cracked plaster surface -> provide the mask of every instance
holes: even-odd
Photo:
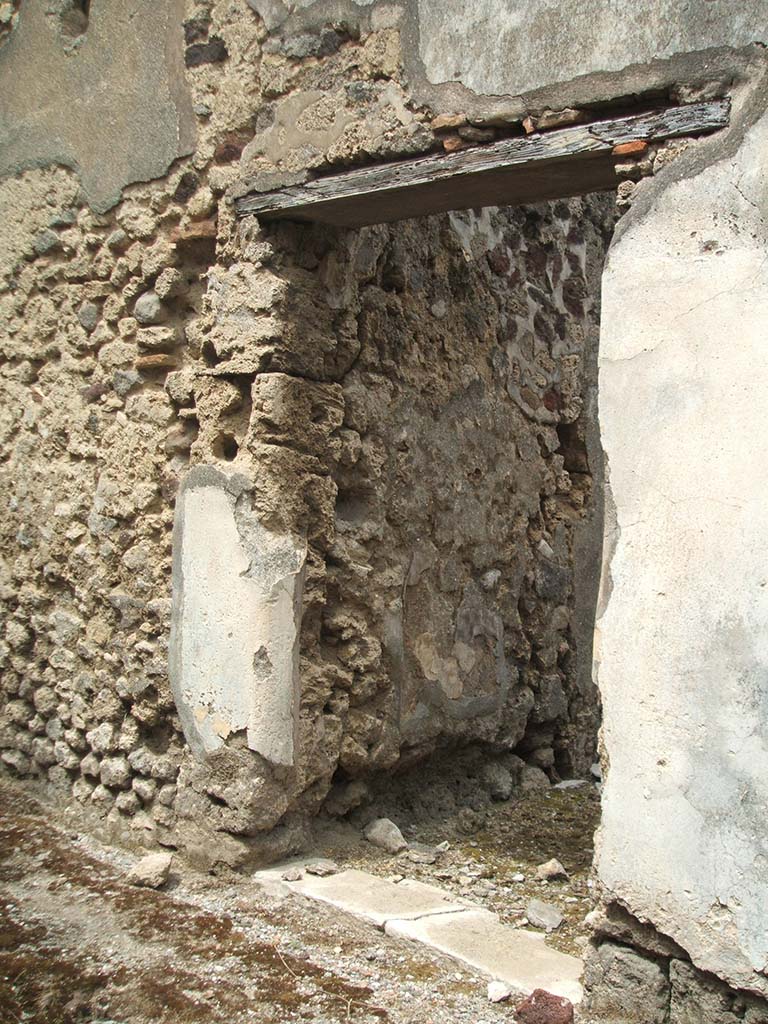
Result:
[[[604,706],[603,742],[609,763],[597,865],[606,890],[679,943],[698,967],[715,972],[731,984],[765,995],[764,891],[768,881],[761,809],[767,797],[768,753],[766,749],[768,576],[763,540],[768,493],[759,467],[767,457],[761,410],[764,327],[768,315],[765,210],[768,186],[762,153],[768,141],[768,117],[748,130],[738,153],[667,186],[642,218],[630,223],[610,252],[603,283],[600,371],[601,432],[610,467],[608,490],[613,509],[607,534],[603,592],[596,633],[596,668]]]
[[[209,467],[198,467],[188,475],[177,505],[175,568],[177,583],[171,642],[171,674],[177,705],[189,745],[200,755],[213,751],[238,732],[245,731],[249,747],[274,765],[293,765],[295,752],[298,709],[298,635],[306,547],[289,535],[279,535],[265,528],[241,506],[247,499],[246,481],[228,477]]]

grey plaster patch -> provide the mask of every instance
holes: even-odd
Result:
[[[434,886],[411,880],[396,883],[355,869],[350,869],[323,878],[304,874],[300,880],[282,882],[289,891],[330,904],[338,909],[370,921],[381,929],[391,919],[412,920],[427,915],[448,913],[463,910],[462,904],[450,898],[450,894]],[[283,865],[254,873],[254,880],[268,887],[283,878],[287,865]],[[301,868],[305,861],[299,860],[291,863],[292,867]]]
[[[768,878],[763,809],[768,798],[766,736],[768,653],[764,640],[768,618],[764,548],[766,483],[756,468],[768,457],[762,418],[764,324],[768,315],[766,267],[768,184],[762,155],[768,142],[768,116],[744,130],[754,112],[753,102],[738,102],[735,132],[703,147],[652,187],[611,250],[604,278],[600,365],[601,429],[610,468],[610,499],[595,655],[604,712],[603,739],[608,767],[598,848],[599,873],[609,893],[683,947],[696,965],[742,988],[765,994],[768,945],[765,929],[765,893]],[[713,162],[701,168],[702,152]]]
[[[12,174],[29,167],[61,164],[78,170],[87,199],[101,213],[119,200],[123,186],[162,176],[176,158],[193,151],[194,121],[185,77],[182,48],[183,0],[165,2],[106,0],[91,5],[87,28],[74,45],[62,35],[57,14],[47,14],[45,0],[24,0],[16,29],[0,52],[0,77],[4,99],[0,111],[0,174]]]
[[[446,3],[442,0],[418,0],[420,54],[428,80],[433,84],[457,80],[476,93],[522,94],[596,72],[612,72],[673,55],[727,45],[737,47],[766,39],[768,0],[736,5],[727,0],[696,0],[682,5],[676,0],[640,0],[632,4],[618,4],[610,0],[563,0],[554,6],[550,0],[478,0],[472,3]]]
[[[298,641],[306,548],[293,537],[275,534],[263,527],[249,509],[247,480],[235,475],[229,476],[212,467],[197,467],[188,474],[177,502],[174,535],[174,589],[170,660],[170,671],[173,690],[187,740],[198,757],[219,747],[232,735],[245,730],[249,747],[274,765],[294,764],[298,709]]]
[[[385,930],[388,935],[421,942],[527,994],[539,987],[578,1004],[583,996],[580,980],[583,965],[581,960],[550,948],[541,936],[502,924],[494,914],[484,910],[464,910],[459,912],[423,917],[416,920],[394,920],[387,923]]]

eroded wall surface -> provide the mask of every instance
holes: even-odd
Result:
[[[30,4],[12,14],[0,38],[5,126],[26,152],[2,148],[15,161],[0,184],[0,361],[3,516],[0,571],[3,614],[1,743],[5,768],[25,778],[40,780],[61,801],[72,799],[97,821],[107,821],[137,842],[150,842],[176,825],[177,772],[189,753],[168,677],[173,506],[197,430],[196,421],[183,418],[165,386],[172,371],[198,358],[190,332],[206,287],[205,274],[216,258],[217,230],[227,231],[226,206],[219,218],[220,199],[236,171],[228,155],[212,156],[227,130],[246,121],[260,97],[252,56],[264,32],[248,8],[218,34],[210,5],[188,6],[178,5],[151,5],[133,27],[124,25],[126,4],[95,4],[87,22],[75,4]],[[190,133],[171,97],[185,95],[198,134],[195,155],[188,158]],[[28,74],[38,78],[29,94],[16,88]]]
[[[78,111],[94,148],[83,151],[79,127],[66,135],[69,157],[45,131],[46,147],[25,136],[36,164],[2,181],[3,488],[9,499],[3,527],[3,764],[18,775],[39,780],[139,841],[179,843],[206,863],[279,853],[304,839],[304,823],[333,789],[334,807],[343,806],[348,783],[427,753],[445,741],[483,741],[500,754],[514,750],[551,774],[583,771],[593,757],[598,707],[588,672],[590,598],[574,584],[574,551],[594,550],[600,531],[594,496],[594,382],[598,279],[615,212],[609,198],[464,215],[351,233],[234,224],[227,191],[246,178],[441,147],[444,139],[405,85],[401,10],[370,10],[347,23],[315,11],[313,28],[273,32],[250,6],[191,4],[163,63],[172,17],[165,8],[149,46],[153,74],[188,96],[196,120],[197,148],[188,158],[163,117],[126,164],[97,107]],[[40,88],[115,91],[88,54],[122,15],[113,4],[84,15],[74,4],[33,5],[15,12],[1,42],[0,59],[13,69],[33,29],[36,47],[60,47]],[[162,104],[170,86],[150,90],[141,65],[133,80]],[[164,170],[173,154],[180,157],[167,175],[145,185],[135,179]],[[127,61],[136,39],[109,39]],[[129,90],[113,99],[134,116]],[[118,162],[100,164],[106,146]],[[34,117],[55,116],[43,102]]]
[[[283,793],[272,807],[235,808],[252,834],[279,824],[290,833],[302,814],[320,808],[333,783],[333,806],[343,804],[347,787],[361,800],[360,778],[427,754],[446,741],[485,741],[491,753],[519,752],[540,769],[584,772],[593,756],[598,702],[578,671],[591,639],[579,633],[573,577],[574,544],[580,531],[596,533],[587,434],[591,424],[599,270],[615,216],[610,197],[523,210],[490,210],[349,232],[286,226],[265,230],[249,219],[237,231],[238,259],[210,272],[204,310],[195,327],[206,365],[174,374],[172,385],[201,427],[191,457],[203,467],[224,461],[227,473],[249,481],[248,507],[274,538],[306,538],[306,559],[299,643],[298,745],[295,759],[283,766],[248,739],[234,736],[226,748],[263,754],[258,767]],[[192,630],[186,605],[204,600],[208,580],[185,579],[176,586],[174,635]],[[179,804],[188,822],[208,813],[200,767],[189,767],[189,794]],[[232,615],[226,625],[230,646],[254,651],[250,628]],[[175,681],[182,708],[191,685],[182,665]],[[179,532],[191,529],[186,495],[176,512]],[[214,633],[201,623],[201,642]],[[254,541],[239,530],[245,550]]]
[[[766,995],[768,960],[766,929],[767,842],[763,809],[768,798],[766,617],[765,480],[761,469],[768,455],[761,420],[768,296],[765,253],[768,186],[764,162],[768,133],[763,91],[737,103],[735,136],[727,143],[709,143],[707,157],[681,162],[671,180],[631,216],[610,252],[604,277],[600,364],[601,428],[607,460],[606,560],[596,637],[596,672],[604,704],[603,741],[608,768],[597,866],[608,899],[627,908],[685,950],[696,968],[716,974],[733,986]],[[648,985],[673,994],[680,978],[656,965],[644,968]],[[597,976],[610,969],[610,945],[596,961]],[[664,999],[651,1019],[666,1021]]]
[[[281,853],[303,841],[306,817],[327,803],[349,808],[349,783],[448,740],[483,740],[491,752],[513,748],[548,771],[582,770],[591,753],[596,703],[586,660],[599,544],[595,491],[602,474],[593,383],[597,277],[613,215],[602,200],[462,215],[350,234],[233,223],[232,196],[354,164],[487,143],[531,127],[553,127],[598,114],[603,106],[719,96],[761,73],[765,2],[621,5],[537,5],[456,3],[241,0],[140,4],[134,20],[118,0],[84,6],[72,0],[2,4],[0,73],[3,77],[0,285],[1,668],[0,756],[4,766],[139,842],[176,844],[207,867]],[[762,798],[759,485],[759,311],[765,210],[757,133],[727,155],[702,145],[707,172],[688,171],[649,208],[646,185],[620,184],[622,209],[636,194],[639,214],[611,256],[603,391],[616,522],[611,520],[599,669],[609,711],[605,730],[606,815],[600,868],[608,900],[591,975],[606,1015],[759,1021],[761,1010],[726,985],[764,991],[764,943],[756,925],[764,860],[757,806]],[[693,147],[673,146],[628,169],[630,179],[660,168]],[[228,660],[229,606],[244,646]]]

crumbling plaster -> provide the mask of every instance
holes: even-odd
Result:
[[[117,202],[124,186],[163,176],[178,157],[191,153],[194,143],[194,115],[184,71],[183,37],[180,30],[184,8],[183,0],[158,3],[148,0],[127,4],[117,0],[103,0],[90,6],[86,30],[77,36],[66,17],[73,3],[25,0],[16,26],[0,49],[3,102],[0,112],[0,175],[12,174],[24,168],[61,164],[76,169],[91,207],[100,213]]]
[[[275,41],[300,39],[331,22],[359,25],[363,31],[398,30],[402,41],[402,62],[411,101],[439,113],[466,112],[479,123],[505,124],[548,109],[608,104],[646,94],[683,93],[691,85],[743,77],[747,72],[751,47],[765,42],[766,1],[760,0],[734,8],[727,0],[698,0],[684,5],[648,0],[628,7],[605,0],[562,4],[507,2],[500,0],[444,3],[439,0],[377,0],[358,4],[347,0],[317,0],[311,3],[286,3],[281,0],[247,0],[252,8],[259,12]]]
[[[187,5],[186,42],[175,28],[184,17],[184,0],[164,5],[143,3],[137,11],[109,1],[93,7],[82,35],[72,34],[72,0],[28,0],[0,47],[0,64],[6,100],[0,122],[4,174],[57,162],[77,169],[92,207],[101,211],[116,203],[124,186],[164,174],[175,159],[193,151],[196,118],[210,118],[222,134],[220,145],[237,156],[248,142],[242,169],[248,175],[295,174],[333,163],[427,151],[441,143],[428,128],[431,114],[463,112],[480,124],[502,126],[518,123],[526,114],[572,106],[593,106],[655,92],[685,95],[686,88],[737,80],[747,74],[754,44],[764,40],[765,0],[733,8],[720,0],[685,5],[645,3],[626,11],[600,0],[556,16],[548,5],[497,5],[437,4],[424,0],[354,3],[349,0],[325,0],[287,4],[279,0],[244,0],[209,32],[210,15],[204,5]],[[193,104],[184,67],[222,61],[239,50],[247,53],[259,76],[263,102],[258,110],[242,102],[250,87],[226,91],[229,110],[207,111],[206,101]],[[249,32],[237,40],[230,30],[245,14],[258,15],[263,29],[259,52],[250,45]]]
[[[760,469],[768,456],[761,422],[765,325],[768,316],[766,266],[768,188],[763,157],[768,143],[764,87],[738,96],[732,137],[706,144],[659,178],[623,225],[609,255],[604,276],[600,360],[600,420],[608,470],[604,576],[596,635],[596,671],[604,706],[603,744],[608,767],[597,865],[608,899],[617,899],[683,946],[695,964],[739,987],[767,994],[765,904],[767,854],[764,813],[768,759],[765,748],[768,651],[764,642],[767,616],[764,510],[768,496]]]
[[[613,76],[613,90],[624,79],[618,90],[633,91],[639,76],[648,76],[644,89],[673,69],[663,63],[672,57],[680,68],[683,55],[730,46],[736,48],[765,39],[768,4],[764,0],[735,6],[728,0],[696,0],[682,5],[676,0],[641,0],[630,5],[604,0],[566,0],[554,6],[547,0],[481,0],[470,5],[445,3],[440,0],[416,0],[415,11],[419,33],[419,53],[427,80],[433,84],[456,81],[475,93],[520,96],[567,82],[575,84],[577,90],[569,89],[569,104],[579,103],[578,94],[586,87],[585,77],[597,96]]]
[[[470,641],[493,662],[501,619],[516,662],[517,727],[558,691],[542,684],[554,657],[572,707],[524,753],[551,759],[555,738],[567,749],[580,699],[589,735],[591,680],[571,652],[586,649],[599,513],[578,500],[586,471],[600,475],[595,394],[583,351],[563,349],[545,326],[512,338],[499,326],[536,317],[531,285],[548,298],[580,253],[566,223],[550,249],[490,243],[489,231],[515,234],[521,212],[432,220],[441,267],[430,265],[412,225],[348,237],[234,225],[227,189],[439,148],[448,138],[431,126],[434,113],[466,114],[465,131],[516,131],[523,114],[665,94],[677,99],[721,91],[759,71],[766,4],[689,3],[686,13],[644,3],[626,15],[607,49],[591,50],[595,19],[567,20],[567,45],[557,18],[503,36],[518,59],[496,62],[500,33],[517,23],[517,4],[491,8],[475,34],[461,31],[469,5],[332,0],[286,5],[279,0],[151,5],[125,30],[123,3],[94,3],[86,35],[62,39],[40,0],[29,0],[0,42],[8,153],[0,194],[2,216],[2,481],[9,499],[2,523],[2,761],[145,842],[170,841],[207,866],[286,851],[304,840],[302,821],[331,794],[343,814],[349,774],[395,763],[402,735],[424,751],[442,732],[466,737],[453,693],[488,682],[442,669],[471,661],[448,628],[437,645],[423,642],[428,593],[461,594],[435,585],[439,558],[382,515],[382,493],[407,507],[426,467],[406,462],[403,409],[439,449],[448,447],[442,409],[459,410],[466,440],[482,428],[466,410],[482,385],[528,438],[535,479],[518,497],[523,511],[539,486],[543,512],[517,550],[526,566],[521,608],[471,609],[483,628]],[[640,186],[608,268],[603,407],[615,519],[609,522],[599,673],[606,700],[606,813],[599,870],[607,890],[677,938],[694,959],[735,984],[764,991],[764,945],[755,925],[764,863],[757,812],[762,778],[730,749],[762,759],[759,537],[760,351],[753,320],[763,272],[765,185],[752,179],[757,128],[739,157],[732,142],[699,144],[652,187]],[[237,731],[203,758],[192,757],[168,680],[171,503],[192,462],[246,477],[262,527],[294,553],[305,548],[302,695],[292,766],[284,743],[247,746],[253,701],[237,707]],[[443,393],[427,412],[414,401],[443,351],[434,322],[446,316],[474,336],[498,326],[509,362],[475,368],[457,347],[444,362]],[[584,405],[567,411],[564,452],[555,449],[551,387],[571,378]],[[406,681],[427,709],[401,719],[385,683],[400,648]],[[456,287],[468,279],[488,300],[500,285],[511,305],[486,318]],[[546,603],[536,588],[557,587],[573,543],[577,593]],[[353,492],[360,478],[380,480],[375,503]],[[389,606],[368,593],[372,573],[388,588]],[[649,551],[659,555],[665,598],[652,577]],[[100,53],[110,55],[119,73],[98,78]],[[451,295],[425,298],[440,277],[451,282]],[[260,546],[240,533],[243,567]],[[382,539],[397,551],[396,565],[381,564]],[[668,276],[679,310],[666,320]],[[600,244],[579,272],[594,277]],[[459,572],[488,571],[470,554]],[[235,541],[220,492],[216,508]],[[401,622],[415,609],[410,643]],[[715,774],[705,752],[721,751]]]
[[[247,508],[249,481],[208,467],[200,467],[187,474],[177,500],[174,545],[174,594],[177,601],[170,638],[169,674],[187,739],[198,757],[223,745],[232,734],[245,730],[249,747],[273,764],[291,766],[294,762],[300,694],[298,665],[303,573],[306,551],[289,537],[274,536]]]

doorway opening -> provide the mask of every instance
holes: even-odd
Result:
[[[600,277],[617,214],[612,192],[579,199],[445,214],[337,233],[293,225],[278,226],[280,252],[289,252],[317,277],[345,357],[335,371],[345,406],[333,479],[336,491],[333,539],[326,554],[323,602],[305,606],[302,641],[326,734],[338,723],[341,745],[317,845],[369,870],[392,872],[392,859],[358,840],[368,821],[379,816],[394,821],[408,839],[407,871],[486,900],[491,908],[517,921],[544,883],[534,875],[538,864],[555,857],[564,864],[562,948],[575,953],[580,923],[591,905],[587,882],[599,805],[595,768],[600,706],[591,677],[592,639],[602,540],[602,465],[597,423],[597,360]]]

